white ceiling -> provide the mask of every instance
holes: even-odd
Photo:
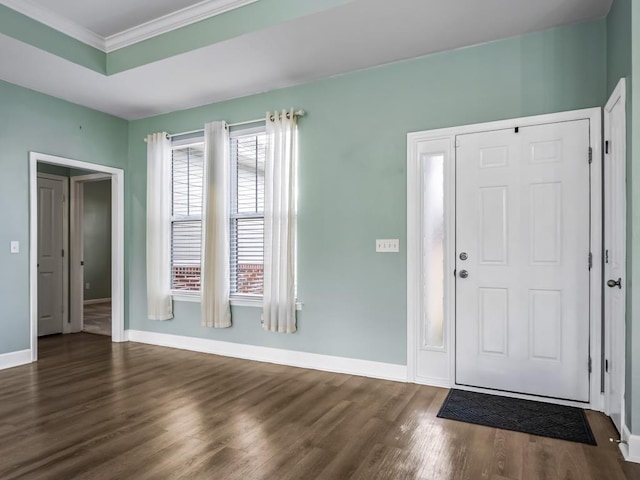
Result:
[[[4,80],[128,119],[134,119],[192,107],[297,84],[342,73],[432,53],[481,43],[539,30],[604,17],[610,8],[611,0],[538,0],[534,1],[494,0],[355,0],[342,6],[304,17],[108,77],[82,67],[4,35],[0,35],[0,78]],[[111,0],[110,5],[145,4],[162,6],[192,3],[188,0]],[[77,19],[101,23],[103,28],[121,28],[124,20],[109,19],[87,20],[91,15],[78,13]],[[73,0],[37,0],[43,3],[68,8]],[[98,6],[101,0],[84,1]]]

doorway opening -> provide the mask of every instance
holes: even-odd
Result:
[[[30,300],[31,360],[36,361],[38,357],[38,335],[50,333],[75,333],[83,330],[83,313],[85,294],[83,287],[84,280],[81,249],[73,246],[78,240],[82,219],[78,217],[78,186],[86,182],[107,181],[108,185],[102,185],[102,194],[106,188],[109,193],[109,206],[110,214],[107,220],[109,230],[106,234],[110,239],[107,251],[96,257],[109,257],[106,273],[102,271],[97,277],[102,284],[107,276],[106,286],[100,285],[110,296],[99,299],[105,301],[110,297],[110,332],[113,342],[125,342],[124,329],[124,172],[120,169],[31,151],[29,176],[30,192]],[[62,304],[61,331],[40,330],[40,313],[44,306],[57,305],[56,301],[49,301],[49,296],[59,298],[57,290],[64,290],[60,295]],[[55,285],[54,279],[58,277],[57,269],[40,276],[41,260],[48,251],[38,247],[44,244],[40,238],[47,228],[53,235],[51,244],[46,246],[51,252],[55,252],[54,258],[63,272],[68,268],[68,274]],[[72,186],[70,194],[60,194],[62,207],[48,219],[39,215],[39,205],[48,205],[52,212],[52,202],[45,203],[46,197],[57,198],[56,181],[68,185],[70,178]],[[62,221],[58,228],[51,225],[64,218],[70,218],[70,230]],[[57,237],[61,231],[63,237],[59,255]],[[46,176],[54,182],[47,186],[44,181]]]
[[[71,176],[71,232],[71,259],[75,266],[72,287],[77,297],[82,299],[80,306],[74,304],[74,319],[79,330],[89,333],[112,336],[112,291],[111,278],[112,248],[111,227],[112,210],[111,175],[96,173],[98,174]]]

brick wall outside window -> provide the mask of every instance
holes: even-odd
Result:
[[[263,264],[239,264],[237,278],[237,294],[242,294],[263,295]],[[200,290],[200,280],[201,270],[200,266],[173,266],[172,279],[173,277],[173,289],[181,291],[196,292]]]

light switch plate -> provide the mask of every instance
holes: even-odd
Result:
[[[381,253],[394,253],[399,252],[399,239],[376,239],[376,252]]]
[[[10,252],[16,254],[14,253],[19,253],[20,248],[19,247],[19,241],[11,241],[10,244]]]

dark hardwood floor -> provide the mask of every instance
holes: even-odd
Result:
[[[607,440],[616,433],[608,419],[599,413],[587,412],[599,446],[595,447],[435,418],[447,390],[260,363],[132,343],[112,344],[109,337],[85,334],[41,338],[38,364],[0,371],[0,479],[208,479],[278,479],[362,479],[469,479],[473,480],[544,479],[608,480],[640,478],[640,465],[624,463],[616,447]]]

